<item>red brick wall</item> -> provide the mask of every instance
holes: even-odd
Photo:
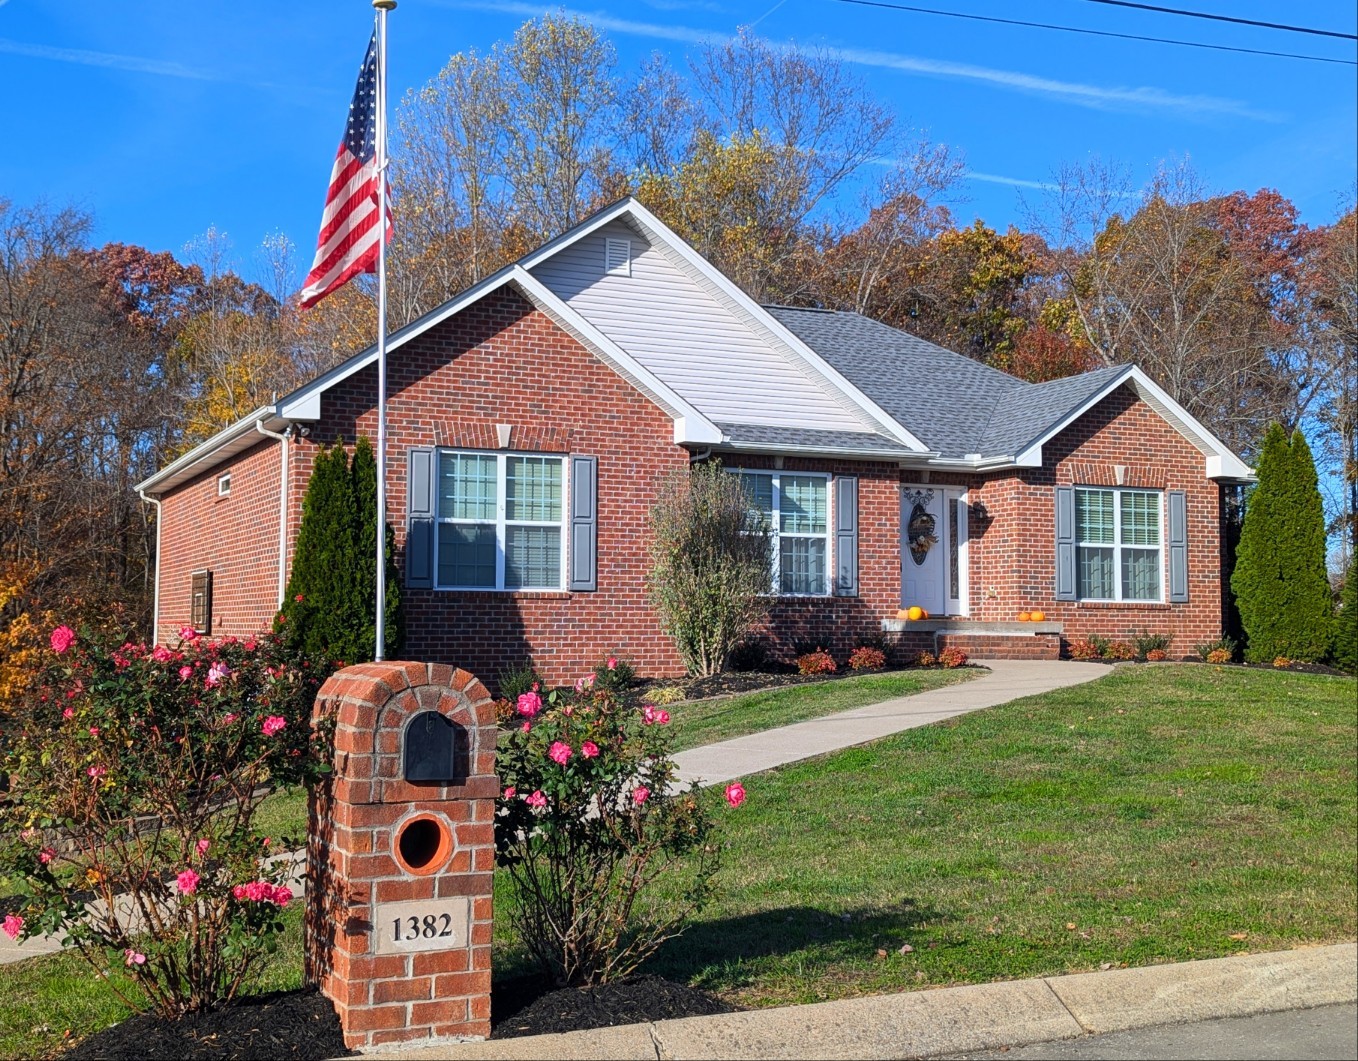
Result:
[[[1049,620],[1063,622],[1065,639],[1095,634],[1119,638],[1144,630],[1171,635],[1171,656],[1190,654],[1194,644],[1218,637],[1222,627],[1221,544],[1221,490],[1215,482],[1204,477],[1204,455],[1127,389],[1123,387],[1043,447],[1044,467],[988,479],[972,495],[993,517],[986,526],[971,526],[971,617],[986,620],[1013,620],[1020,611],[1040,608]],[[1186,491],[1189,595],[1187,604],[1107,604],[1055,601],[1055,486],[1060,485],[1117,486],[1115,465],[1124,466],[1124,485]]]
[[[259,444],[167,494],[162,501],[160,535],[158,641],[174,640],[180,628],[190,623],[191,573],[205,569],[213,572],[212,635],[243,634],[262,630],[271,623],[277,604],[280,443],[262,437]],[[218,478],[229,470],[232,476],[230,496],[218,497]]]

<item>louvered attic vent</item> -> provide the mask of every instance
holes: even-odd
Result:
[[[607,238],[605,242],[605,273],[630,276],[631,270],[631,241],[627,239],[621,239]]]

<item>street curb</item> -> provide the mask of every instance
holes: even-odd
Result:
[[[1154,966],[894,994],[576,1032],[480,1042],[450,1042],[371,1052],[385,1061],[596,1058],[611,1061],[683,1061],[701,1059],[925,1058],[1074,1038],[1082,1035],[1346,1003],[1358,1002],[1358,943],[1344,944]]]

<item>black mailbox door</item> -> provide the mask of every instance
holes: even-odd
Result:
[[[467,772],[468,741],[465,728],[435,711],[425,711],[412,716],[406,724],[404,735],[404,779],[411,782],[459,782],[465,779]]]

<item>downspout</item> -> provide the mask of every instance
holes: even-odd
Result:
[[[138,495],[144,503],[152,504],[155,508],[156,520],[155,573],[154,577],[153,604],[151,639],[153,643],[157,643],[159,611],[161,552],[162,504],[161,500],[148,495],[143,491],[138,491]]]
[[[260,434],[278,440],[281,446],[278,575],[277,598],[277,607],[282,608],[286,590],[289,475],[290,439],[292,429],[291,425],[281,433],[275,433],[264,428],[263,421],[257,421],[255,427]]]
[[[713,451],[711,446],[699,453],[690,454],[690,464],[692,465],[706,461],[711,455]]]

